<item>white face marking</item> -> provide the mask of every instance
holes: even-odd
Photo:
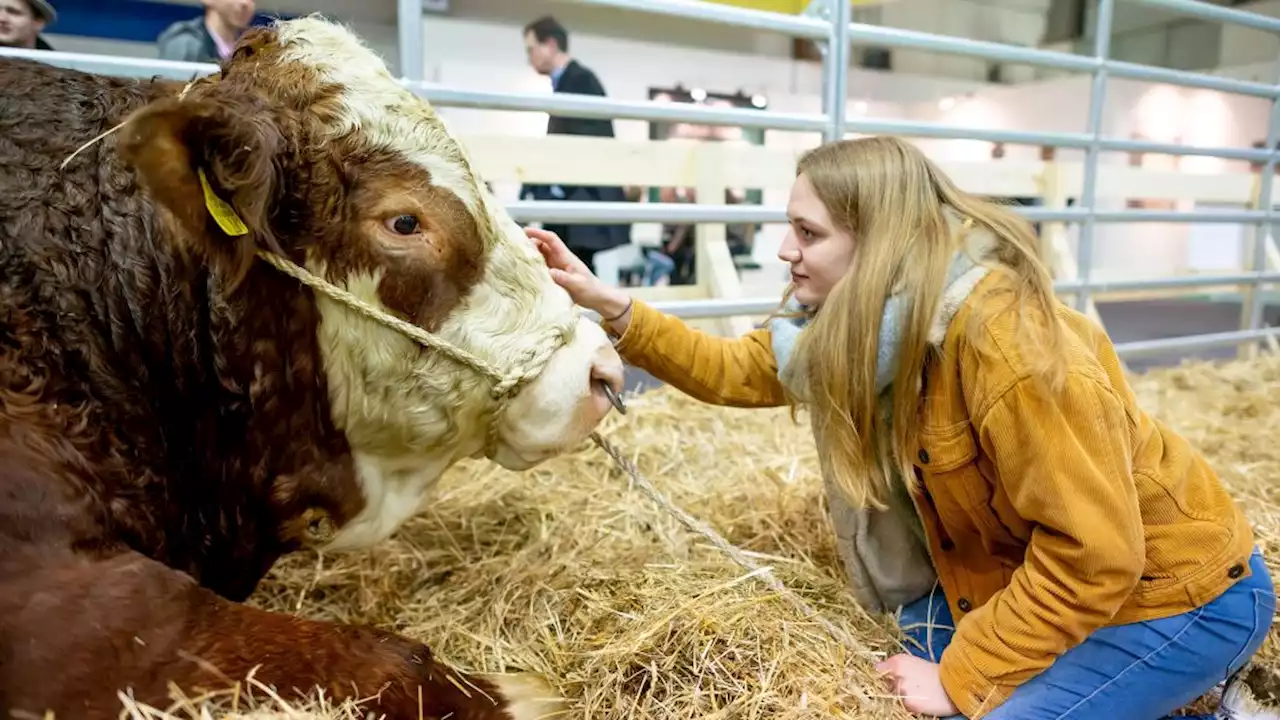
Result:
[[[573,340],[550,359],[541,375],[514,397],[502,424],[496,462],[510,469],[523,469],[581,443],[606,414],[608,406],[590,392],[593,365],[620,377],[622,364],[603,330],[580,319],[567,293],[555,285],[534,246],[476,178],[464,153],[426,102],[399,85],[376,56],[345,28],[312,17],[277,24],[284,60],[316,69],[325,82],[341,86],[339,117],[329,130],[334,137],[353,136],[363,145],[394,153],[428,171],[433,185],[454,193],[474,216],[486,250],[484,276],[437,329],[437,336],[503,369],[545,344],[556,328],[573,328]],[[491,407],[491,380],[336,302],[318,294],[318,342],[329,387],[333,420],[349,439],[367,508],[340,531],[329,547],[350,549],[381,541],[420,509],[435,480],[457,460],[483,450]],[[386,311],[377,294],[379,274],[349,276],[342,286],[361,300]],[[313,260],[305,263],[308,270],[324,278],[326,268]]]
[[[395,80],[379,57],[343,26],[311,17],[279,23],[279,42],[286,47],[282,60],[315,69],[321,73],[325,81],[345,88],[342,98],[343,115],[332,130],[336,137],[355,133],[369,146],[391,150],[430,172],[432,184],[453,192],[473,214],[481,209],[477,180],[473,175],[461,145],[454,141],[430,105]]]
[[[353,458],[365,497],[365,507],[359,514],[344,525],[324,548],[325,552],[340,552],[370,547],[390,537],[402,524],[419,511],[426,497],[449,464],[441,459],[427,460],[426,464],[418,464],[419,459],[411,456],[390,457],[355,452]]]

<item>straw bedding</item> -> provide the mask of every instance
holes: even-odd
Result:
[[[681,719],[686,718],[909,718],[897,702],[883,694],[871,665],[876,658],[901,649],[892,620],[862,614],[847,595],[827,522],[813,448],[803,417],[794,425],[786,410],[739,410],[708,407],[666,389],[632,398],[630,415],[611,419],[603,431],[672,500],[771,567],[782,581],[860,644],[849,648],[803,617],[699,536],[693,535],[633,488],[602,451],[593,446],[519,476],[476,461],[456,468],[441,482],[435,504],[391,541],[368,553],[340,557],[296,556],[278,566],[252,601],[255,605],[335,621],[375,623],[424,640],[449,662],[479,671],[531,670],[548,676],[573,703],[571,718]],[[1144,406],[1191,438],[1211,459],[1257,526],[1258,540],[1275,571],[1280,553],[1280,455],[1273,438],[1280,416],[1280,357],[1270,355],[1221,365],[1191,364],[1134,378]],[[363,714],[348,707],[286,705],[250,683],[230,717],[264,720],[277,717],[356,718]],[[1280,667],[1275,634],[1261,652],[1264,665]],[[173,717],[198,718],[195,700],[168,709]],[[133,717],[165,718],[159,711],[133,707]]]

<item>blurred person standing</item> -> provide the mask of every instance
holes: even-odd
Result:
[[[550,79],[554,93],[561,93],[606,96],[606,91],[595,73],[570,55],[568,34],[564,27],[552,17],[544,16],[524,26],[524,44],[529,64],[534,70]],[[596,253],[630,243],[631,224],[613,225],[546,225],[546,229],[559,235],[570,250],[589,267],[594,268],[594,257]],[[622,187],[604,186],[525,185],[520,190],[520,199],[610,202],[622,202],[628,200]],[[605,118],[597,119],[551,116],[548,121],[547,134],[580,135],[615,138],[613,120]]]
[[[45,0],[0,0],[0,47],[48,50],[54,49],[39,35],[45,28],[56,21],[56,12],[52,5]]]
[[[216,63],[228,59],[240,35],[251,25],[256,9],[255,0],[203,0],[205,11],[203,16],[184,21],[174,22],[157,37],[160,59],[193,62]]]

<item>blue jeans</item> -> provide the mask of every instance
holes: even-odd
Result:
[[[675,269],[675,261],[667,255],[658,251],[654,251],[647,254],[645,265],[645,272],[644,285],[649,286],[655,286],[659,280],[669,277]]]
[[[1165,720],[1171,713],[1197,699],[1246,664],[1264,642],[1277,607],[1273,582],[1258,550],[1250,558],[1251,576],[1239,581],[1218,598],[1195,610],[1168,618],[1101,628],[1058,658],[1050,667],[1016,688],[1007,701],[985,716],[986,720],[1072,720],[1088,718],[1123,718],[1127,720]],[[953,635],[954,623],[942,590],[936,586],[933,592],[902,608],[899,624],[907,637],[907,650],[914,655],[937,663]],[[1213,716],[1183,716],[1181,720]]]

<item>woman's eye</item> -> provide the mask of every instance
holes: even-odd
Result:
[[[416,233],[420,228],[420,224],[417,218],[411,215],[401,215],[390,220],[388,224],[391,230],[397,234],[406,235],[410,235]]]

